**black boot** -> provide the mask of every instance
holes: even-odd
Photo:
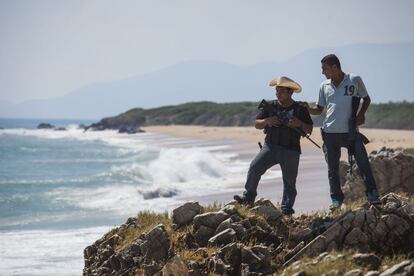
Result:
[[[253,206],[254,204],[254,199],[252,199],[244,195],[243,196],[235,195],[233,196],[235,197],[233,197],[236,202],[242,205]]]

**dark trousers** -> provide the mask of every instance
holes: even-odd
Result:
[[[328,174],[330,189],[330,193],[331,199],[340,201],[341,203],[344,199],[344,195],[340,187],[339,168],[339,164],[341,153],[341,147],[348,148],[349,142],[348,133],[323,133],[324,140],[323,149],[328,167]],[[372,172],[366,150],[360,135],[357,135],[355,143],[355,160],[365,184],[366,192],[369,192],[377,188]]]
[[[280,164],[283,178],[283,187],[282,208],[285,212],[292,213],[294,212],[293,207],[297,193],[296,188],[296,179],[298,171],[299,159],[300,153],[296,151],[290,150],[281,146],[273,145],[265,143],[261,150],[251,163],[249,169],[245,186],[246,190],[244,194],[248,199],[254,200],[257,194],[257,187],[262,175],[270,168],[276,164]]]

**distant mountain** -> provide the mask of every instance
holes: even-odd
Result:
[[[344,71],[361,75],[370,93],[373,102],[402,101],[414,101],[414,95],[411,91],[411,81],[414,76],[414,43],[380,45],[372,44],[349,45],[344,47],[325,49],[316,49],[303,52],[295,57],[279,63],[274,62],[264,63],[248,66],[239,66],[213,61],[193,61],[182,63],[160,70],[116,81],[90,84],[61,97],[45,100],[33,100],[14,105],[6,104],[1,106],[0,117],[51,118],[88,118],[95,119],[115,115],[134,107],[150,108],[159,106],[177,104],[194,101],[234,102],[241,101],[257,101],[263,98],[274,98],[274,92],[267,86],[270,79],[279,75],[287,75],[300,82],[304,89],[303,93],[295,95],[295,99],[311,101],[316,100],[320,83],[325,78],[321,75],[320,58],[329,53],[335,53],[340,57]]]

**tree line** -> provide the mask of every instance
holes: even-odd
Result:
[[[92,127],[100,126],[101,129],[119,129],[119,127],[127,125],[132,126],[165,125],[193,125],[216,126],[249,126],[253,125],[258,109],[258,102],[240,102],[226,103],[204,102],[191,102],[182,104],[148,109],[136,108],[127,111],[117,116],[102,119],[99,123],[93,125]],[[372,103],[367,111],[365,127],[372,128],[399,129],[414,129],[414,102],[404,102],[393,102],[376,104]],[[315,126],[321,126],[322,116],[312,116]]]

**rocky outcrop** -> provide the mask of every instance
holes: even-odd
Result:
[[[362,254],[356,254],[352,256],[346,256],[342,254],[324,252],[309,261],[296,261],[287,269],[280,273],[281,276],[293,275],[297,276],[302,275],[304,276],[309,275],[323,275],[328,276],[332,275],[357,276],[389,276],[393,275],[397,276],[407,276],[414,275],[414,260],[406,260],[395,264],[390,267],[385,265],[381,267],[381,259],[377,256],[373,254],[364,254],[364,258],[371,260],[366,263],[365,259],[362,263],[359,259]],[[320,266],[329,266],[329,263],[335,263],[335,262],[340,264],[341,267],[334,268],[322,273],[316,269],[316,274],[314,269]],[[356,264],[360,268],[352,269],[345,269],[341,266],[345,265],[351,267]],[[372,267],[374,261],[375,263],[375,268]],[[309,270],[312,272],[308,274]],[[358,261],[354,260],[358,258]]]
[[[383,195],[392,191],[397,193],[401,192],[405,193],[414,194],[414,156],[410,154],[405,153],[401,150],[396,150],[385,148],[385,147],[378,151],[373,151],[369,156],[370,161],[374,177],[375,178],[379,193]],[[359,173],[358,166],[354,164],[353,169],[354,173],[351,176],[346,170],[350,167],[346,162],[341,162],[340,171],[341,175],[341,179],[346,200],[353,200],[365,196],[365,188],[363,179]]]
[[[52,129],[56,131],[65,131],[68,130],[64,127],[57,127],[51,124],[47,123],[40,123],[37,127],[37,129]]]
[[[118,129],[118,133],[134,134],[138,133],[142,133],[145,131],[141,129],[141,128],[137,126],[123,125]]]
[[[100,122],[92,124],[84,128],[86,130],[84,131],[90,130],[94,131],[111,130],[118,130],[118,133],[133,134],[146,132],[140,128],[139,119],[137,122],[129,123],[127,122],[129,121],[123,122],[124,120],[123,119],[109,118],[105,118],[100,121]]]
[[[361,252],[380,252],[384,254],[391,254],[396,251],[410,252],[414,250],[414,205],[395,194],[391,193],[385,196],[381,199],[383,206],[382,210],[372,206],[355,211],[349,211],[333,221],[326,231],[319,235],[309,243],[284,264],[288,265],[304,256],[316,256],[325,251],[329,251],[333,249],[340,249],[345,247],[354,248]]]
[[[352,250],[358,253],[345,257],[359,268],[328,271],[328,275],[396,275],[411,275],[414,266],[412,260],[408,258],[406,262],[387,267],[381,266],[383,256],[391,256],[396,253],[413,255],[414,249],[414,206],[409,199],[390,193],[383,197],[381,206],[371,206],[366,204],[355,210],[349,210],[339,215],[305,215],[295,218],[282,216],[280,209],[267,200],[260,199],[251,207],[244,207],[232,202],[215,211],[203,212],[203,208],[196,202],[189,202],[172,210],[171,221],[164,225],[157,225],[136,236],[130,234],[140,227],[137,218],[131,218],[125,223],[85,249],[85,264],[84,275],[258,275],[285,274],[293,270],[300,275],[306,275],[306,271],[321,262],[345,258],[332,255],[326,252],[345,249]],[[308,263],[300,262],[305,256],[314,258]]]
[[[54,129],[55,127],[54,125],[47,123],[40,123],[37,127],[37,129]]]
[[[108,238],[100,239],[92,245],[85,248],[84,252],[85,264],[84,275],[109,275],[113,274],[120,275],[127,275],[132,272],[137,268],[144,268],[144,271],[158,271],[158,263],[167,259],[170,246],[170,240],[164,226],[161,224],[153,228],[123,248],[117,251],[113,249],[121,237],[116,234]],[[126,224],[121,227],[134,227],[133,224]]]

